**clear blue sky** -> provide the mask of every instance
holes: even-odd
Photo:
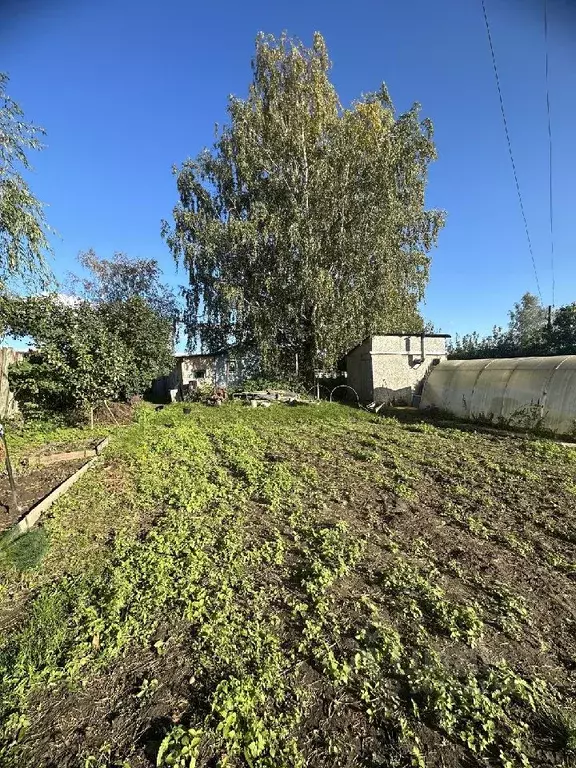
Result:
[[[182,268],[178,273],[160,234],[160,219],[169,218],[177,196],[171,168],[213,142],[214,123],[224,121],[227,95],[247,93],[255,33],[287,31],[309,44],[316,29],[324,34],[333,63],[332,77],[344,104],[386,81],[398,110],[404,110],[417,100],[434,123],[439,156],[431,171],[427,202],[448,212],[447,224],[435,250],[424,315],[447,333],[489,330],[494,323],[506,323],[506,312],[525,290],[537,290],[509,162],[480,0],[415,0],[411,2],[302,0],[202,3],[179,0],[158,3],[147,0],[45,0],[10,0],[3,6],[0,27],[1,69],[10,73],[10,93],[24,107],[27,118],[47,128],[47,149],[34,157],[33,191],[49,205],[47,216],[62,238],[54,241],[56,275],[63,277],[73,268],[77,252],[92,247],[103,257],[117,251],[158,259],[169,282],[177,286],[187,280]],[[487,0],[511,136],[545,304],[551,302],[550,244],[548,212],[548,153],[544,71],[543,0]],[[549,0],[550,86],[555,165],[554,170],[556,277],[556,305],[576,300],[576,241],[574,183],[576,176],[576,12],[569,0]]]

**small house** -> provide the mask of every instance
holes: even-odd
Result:
[[[222,387],[226,388],[240,385],[248,375],[249,362],[247,357],[239,352],[237,348],[230,347],[208,354],[200,354],[178,353],[174,355],[174,368],[171,373],[153,382],[152,392],[155,399],[164,400],[182,400],[195,389],[206,386],[211,387]]]
[[[426,376],[432,367],[447,358],[446,340],[451,337],[447,334],[383,334],[370,336],[345,355],[345,366],[347,374],[347,384],[357,392],[360,401],[367,402],[413,405],[418,403]]]

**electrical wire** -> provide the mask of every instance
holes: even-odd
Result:
[[[489,43],[499,99],[508,149],[516,188],[522,217],[537,288],[541,303],[543,301],[534,254],[522,197],[512,146],[506,115],[495,53],[485,1],[481,0],[482,9]]]
[[[552,286],[552,307],[555,303],[555,269],[554,238],[553,201],[553,149],[551,123],[550,96],[549,81],[549,56],[548,33],[548,14],[547,9],[548,1],[544,0],[544,27],[545,49],[545,71],[546,93],[547,116],[548,130],[549,154],[549,215],[551,246],[551,264]]]

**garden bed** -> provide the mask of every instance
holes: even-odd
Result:
[[[18,501],[21,509],[14,509],[13,501],[10,486],[6,472],[0,476],[0,532],[7,529],[17,522],[34,506],[65,480],[76,472],[88,459],[83,458],[31,469],[15,476]]]

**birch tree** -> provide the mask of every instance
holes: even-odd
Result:
[[[21,172],[30,170],[28,151],[42,149],[41,139],[45,130],[24,121],[22,108],[7,94],[8,76],[0,71],[0,288],[4,288],[7,281],[19,279],[24,283],[44,287],[50,283],[51,277],[45,258],[50,249],[47,237],[48,228],[45,221],[43,206],[32,193]]]
[[[185,319],[191,343],[211,349],[230,341],[257,347],[267,370],[292,372],[295,353],[299,353],[303,374],[309,379],[315,367],[332,366],[345,351],[371,332],[416,331],[424,327],[417,308],[428,282],[429,253],[443,224],[443,212],[426,209],[424,199],[428,166],[436,156],[431,121],[421,120],[419,104],[398,116],[384,84],[344,109],[329,78],[330,63],[324,39],[316,32],[311,49],[285,36],[258,35],[248,98],[229,97],[227,124],[218,130],[215,145],[175,170],[179,200],[173,211],[173,225],[163,222],[163,233],[176,260],[182,260],[190,276]]]
[[[546,324],[547,318],[547,312],[538,297],[527,291],[519,301],[514,304],[514,308],[509,313],[509,333],[512,341],[520,347],[527,347],[536,340],[540,338],[542,331]]]

